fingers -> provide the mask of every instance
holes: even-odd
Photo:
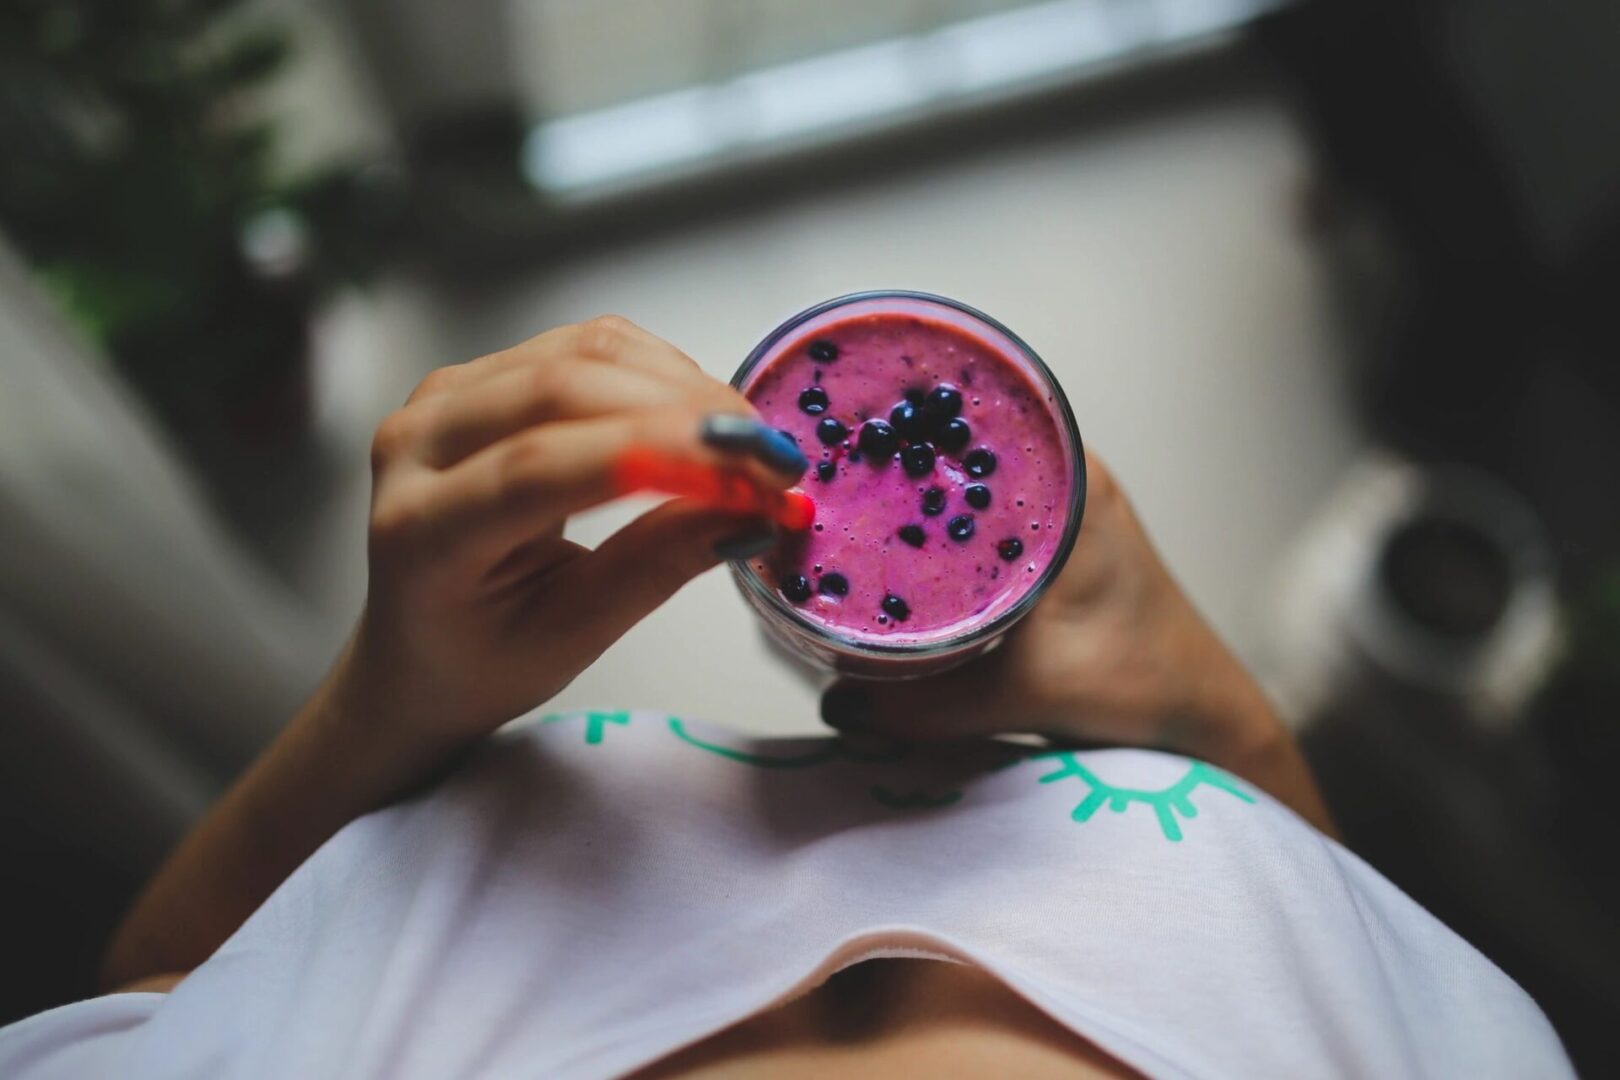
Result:
[[[571,612],[576,620],[570,627],[571,648],[582,650],[575,660],[588,663],[693,578],[729,557],[747,557],[759,553],[775,541],[775,531],[767,521],[719,513],[686,500],[674,500],[647,512],[604,541],[596,550],[572,562],[547,598],[548,610]]]
[[[646,448],[679,460],[740,474],[758,490],[781,490],[795,481],[804,464],[801,455],[796,472],[783,471],[779,447],[767,452],[756,446],[715,448],[704,441],[712,419],[684,404],[578,420],[560,421],[528,429],[484,449],[430,479],[429,483],[410,486],[401,498],[415,502],[396,511],[408,521],[431,528],[441,539],[438,550],[464,549],[482,560],[496,559],[562,523],[570,515],[625,494],[618,466],[628,448]],[[373,510],[374,533],[389,516],[380,505]]]
[[[470,552],[485,573],[495,573],[516,550],[557,536],[568,516],[644,486],[691,496],[713,487],[713,498],[734,507],[759,505],[752,492],[778,490],[797,480],[809,463],[792,439],[761,424],[741,394],[704,374],[680,351],[624,320],[608,317],[546,333],[510,350],[430,374],[406,406],[382,422],[373,445],[374,487],[371,533],[373,557],[425,551],[434,558]],[[625,455],[634,448],[654,451],[635,458],[642,468],[633,471]],[[721,468],[723,481],[686,465]]]
[[[621,366],[692,388],[701,387],[729,387],[703,372],[695,361],[668,342],[619,316],[605,315],[564,329],[568,335],[568,343],[576,354],[587,359]]]
[[[582,419],[678,403],[687,395],[682,388],[633,370],[560,357],[543,363],[511,367],[457,391],[416,407],[431,413],[418,451],[425,463],[438,468],[448,467],[517,432],[556,420]]]
[[[422,462],[441,469],[525,428],[559,419],[576,419],[686,400],[710,410],[752,415],[752,409],[737,391],[703,373],[696,364],[674,347],[620,318],[606,317],[550,331],[513,348],[469,363],[440,369],[425,378],[406,407],[388,421],[392,427],[410,429],[409,450]]]
[[[565,358],[619,367],[693,390],[712,393],[731,391],[725,384],[704,373],[692,359],[667,342],[618,316],[604,316],[581,323],[554,328],[519,344],[463,364],[449,366],[432,371],[412,393],[409,405],[466,389],[519,368],[532,367]]]
[[[887,682],[841,679],[824,693],[820,707],[824,722],[843,731],[878,733],[910,741],[944,740],[1035,730],[1039,720],[1020,700],[1010,666],[1012,652],[1004,646],[940,675],[922,679]]]

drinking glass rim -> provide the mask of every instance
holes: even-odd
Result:
[[[1073,443],[1073,479],[1065,530],[1047,566],[1017,602],[987,622],[965,632],[934,641],[889,644],[856,640],[835,632],[803,615],[763,581],[746,559],[731,562],[732,575],[744,589],[810,635],[837,648],[873,655],[923,657],[951,652],[996,637],[1023,617],[1040,599],[1070,557],[1080,529],[1086,501],[1087,475],[1082,437],[1065,392],[1048,365],[1022,338],[991,316],[967,304],[940,295],[920,291],[878,289],[845,294],[808,307],[780,323],[752,349],[729,382],[741,393],[745,378],[777,344],[799,327],[831,310],[866,301],[909,300],[946,307],[966,315],[1004,336],[1033,366],[1050,391],[1061,423]]]

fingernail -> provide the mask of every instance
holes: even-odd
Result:
[[[757,452],[758,458],[768,466],[796,478],[802,476],[808,468],[809,462],[794,438],[785,432],[760,425],[763,437]]]
[[[760,523],[727,536],[713,544],[713,550],[717,556],[723,560],[745,560],[762,554],[771,548],[776,542],[778,533],[774,527],[766,523]]]
[[[872,703],[870,693],[865,689],[848,685],[835,685],[825,692],[821,701],[821,715],[824,722],[830,726],[841,730],[852,731],[864,730],[869,724]]]
[[[717,414],[706,416],[701,427],[701,439],[707,445],[726,452],[747,452],[770,468],[797,477],[807,470],[809,462],[794,439],[786,433],[770,427],[751,417],[734,414]]]

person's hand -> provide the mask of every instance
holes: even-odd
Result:
[[[568,516],[616,497],[613,466],[632,443],[745,472],[762,487],[781,490],[797,480],[807,463],[790,438],[762,425],[741,395],[703,372],[676,348],[623,320],[610,317],[550,331],[516,347],[428,375],[404,407],[381,422],[373,446],[374,485],[369,532],[369,589],[362,620],[335,673],[350,710],[385,714],[406,733],[427,724],[440,736],[475,738],[552,697],[626,631],[693,577],[725,558],[750,558],[774,542],[770,524],[674,500],[646,513],[591,551],[562,537]]]
[[[1157,555],[1117,481],[1098,457],[1087,455],[1087,507],[1072,556],[1046,595],[994,650],[961,667],[931,678],[894,682],[839,680],[823,695],[822,714],[827,723],[842,730],[880,733],[909,740],[939,740],[1012,733],[1034,733],[1076,742],[1163,748],[1212,761],[1267,787],[1323,826],[1327,822],[1292,740],[1256,684],[1194,608]],[[1311,791],[1299,798],[1300,774]]]
[[[605,318],[548,332],[512,349],[434,373],[379,427],[374,443],[368,596],[359,625],[332,670],[295,717],[198,824],[148,885],[117,932],[103,962],[102,983],[108,989],[163,975],[169,983],[204,960],[304,861],[348,822],[421,787],[477,739],[554,695],[624,632],[691,578],[724,558],[751,558],[775,541],[770,524],[673,500],[641,516],[591,551],[562,538],[568,516],[619,495],[614,466],[631,445],[738,472],[762,489],[785,489],[808,464],[790,437],[762,425],[742,396],[703,373],[683,353],[621,319]]]

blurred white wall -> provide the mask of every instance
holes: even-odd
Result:
[[[325,659],[309,649],[308,623],[298,599],[274,584],[220,527],[151,419],[105,365],[67,330],[8,250],[0,245],[0,758],[4,758],[8,807],[20,798],[37,827],[78,829],[76,846],[134,866],[161,850],[191,813],[282,724],[311,685]]]

